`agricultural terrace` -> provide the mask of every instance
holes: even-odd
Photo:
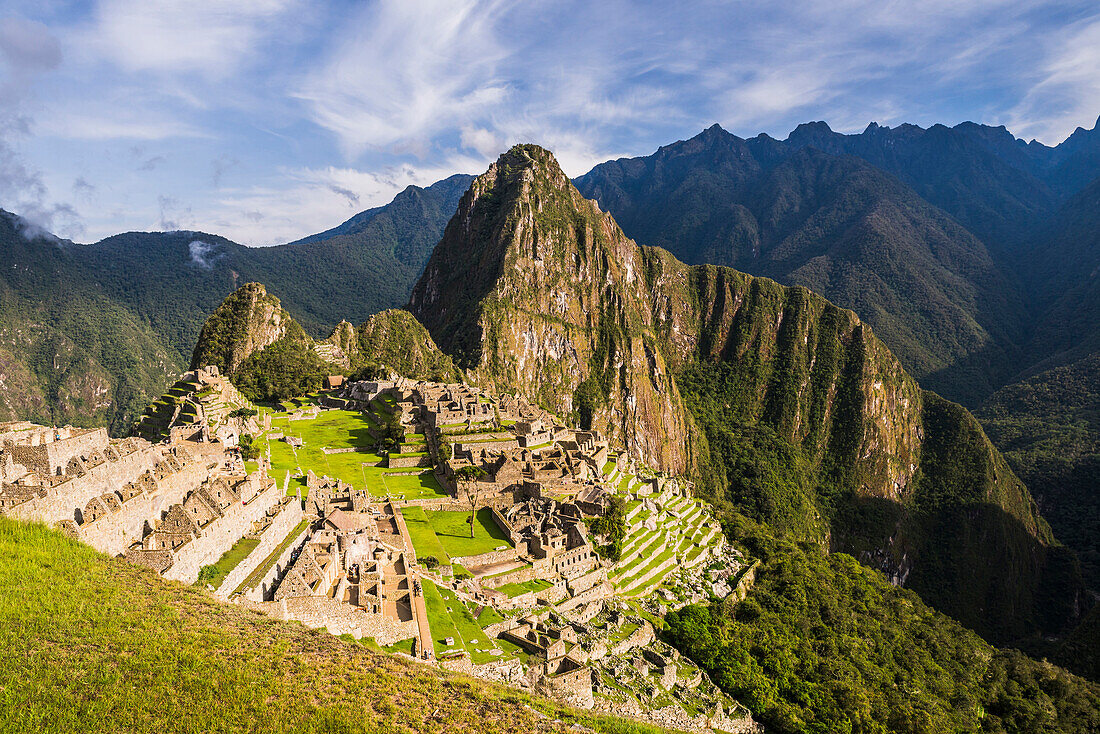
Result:
[[[270,450],[272,474],[279,482],[288,470],[293,478],[289,491],[305,490],[305,474],[311,470],[318,476],[328,475],[348,483],[357,488],[366,488],[372,496],[411,500],[441,498],[448,496],[430,469],[426,470],[386,468],[384,458],[372,451],[383,420],[381,416],[350,410],[323,410],[314,418],[290,420],[290,414],[300,406],[310,404],[310,397],[284,403],[282,411],[271,411],[271,432],[301,438],[303,445],[297,449],[280,439],[269,439],[266,433],[256,438],[261,453]],[[355,449],[345,453],[325,453],[324,449]]]

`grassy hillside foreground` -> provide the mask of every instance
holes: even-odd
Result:
[[[658,734],[656,728],[567,709],[524,694],[371,651],[365,646],[213,601],[204,591],[160,579],[153,573],[100,554],[53,531],[0,517],[0,731],[269,732],[565,732],[576,724],[595,731],[628,734]]]

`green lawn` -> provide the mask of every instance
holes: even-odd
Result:
[[[421,579],[429,625],[437,656],[450,652],[463,649],[462,638],[447,609],[447,605],[440,593],[440,589],[428,579]],[[449,637],[453,638],[455,644],[449,647],[443,642]]]
[[[477,511],[474,526],[474,538],[470,537],[469,513],[464,511],[435,511],[426,513],[429,521],[434,529],[443,547],[451,557],[469,556],[489,552],[501,546],[513,547],[508,538],[496,523],[489,508],[483,508]]]
[[[483,664],[489,662],[497,658],[490,653],[496,649],[496,645],[492,639],[488,639],[482,629],[469,610],[451,589],[443,587],[436,587],[450,611],[451,620],[461,636],[462,643],[471,656],[473,664]]]
[[[405,519],[410,538],[413,544],[413,548],[418,558],[433,556],[442,564],[450,564],[450,557],[440,542],[422,507],[413,505],[405,507],[400,510]]]
[[[216,563],[203,569],[212,569],[204,580],[215,589],[219,588],[229,573],[255,549],[259,543],[259,539],[243,537],[227,550]]]
[[[392,476],[392,469],[374,465],[382,462],[382,456],[368,452],[354,452],[326,455],[321,448],[364,448],[372,446],[376,442],[367,429],[373,425],[366,415],[358,411],[336,410],[322,412],[316,419],[288,421],[286,413],[272,413],[272,429],[303,439],[304,445],[298,450],[281,440],[259,439],[261,451],[270,446],[273,476],[280,482],[288,470],[293,477],[304,476],[310,469],[319,476],[327,475],[342,480],[357,488],[365,488],[374,496],[381,497],[388,496],[409,499],[440,498],[448,496],[430,470],[416,475]]]
[[[512,598],[530,592],[537,592],[552,586],[553,584],[547,581],[537,579],[525,582],[504,584],[496,589]]]

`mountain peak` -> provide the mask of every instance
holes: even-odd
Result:
[[[831,135],[835,133],[825,121],[812,121],[800,124],[788,135],[788,140],[792,141],[811,138],[826,135]]]
[[[289,334],[304,339],[305,333],[283,308],[279,299],[269,294],[261,283],[251,282],[243,285],[225,299],[203,325],[192,358],[192,369],[213,365],[217,365],[223,374],[232,375],[249,356]]]

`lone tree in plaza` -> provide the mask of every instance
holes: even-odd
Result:
[[[470,505],[471,514],[469,519],[470,529],[470,537],[474,538],[474,522],[480,498],[480,489],[478,485],[478,480],[487,474],[480,466],[468,465],[455,470],[455,479]]]

